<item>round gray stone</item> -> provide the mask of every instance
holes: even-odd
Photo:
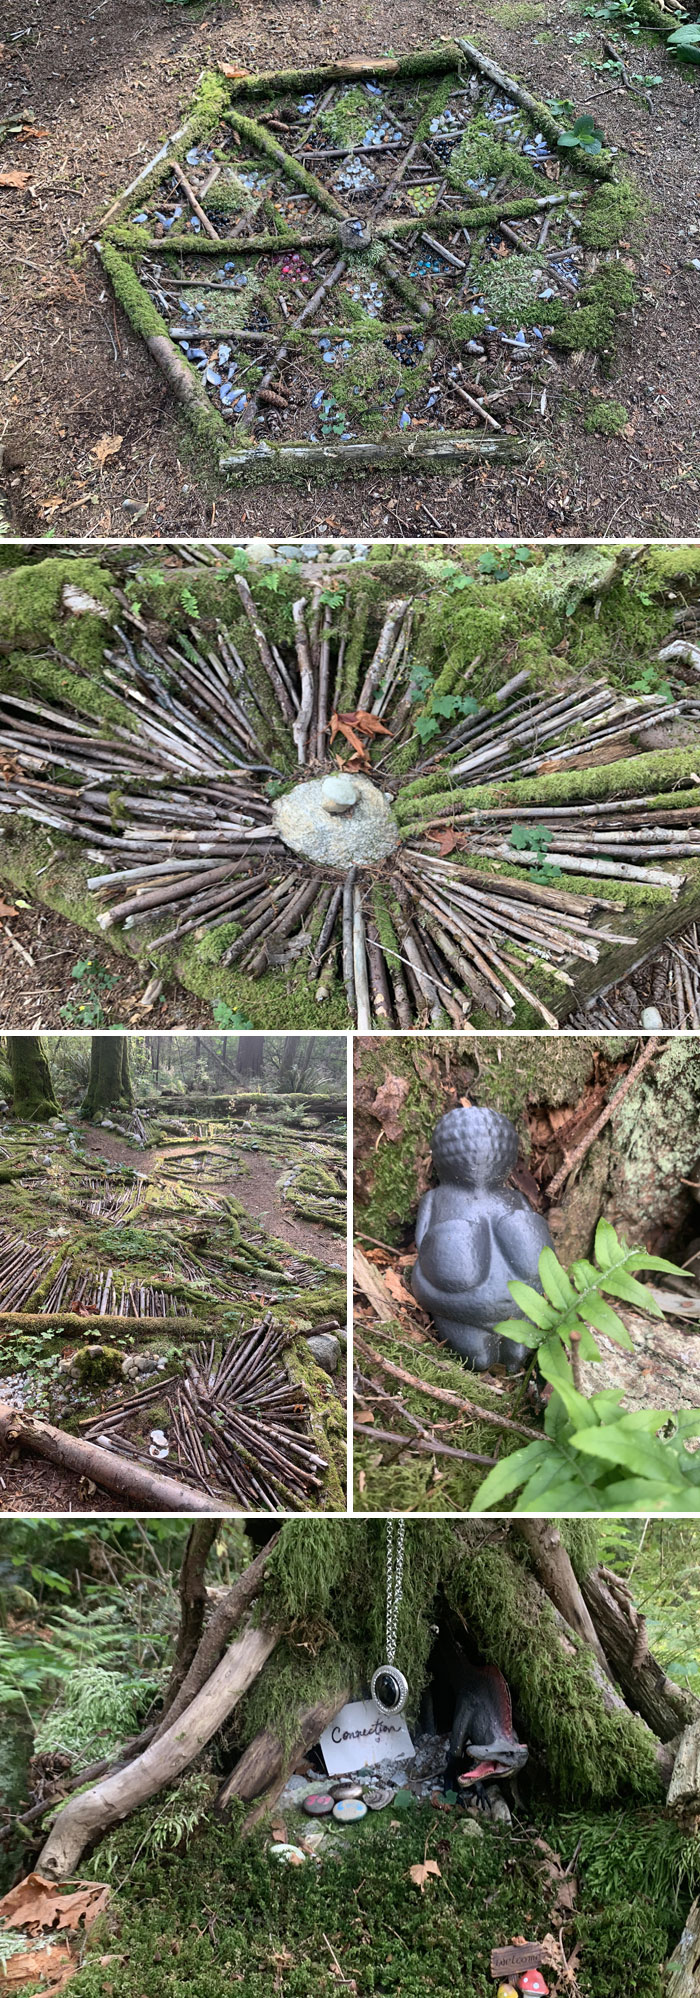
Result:
[[[653,1006],[645,1007],[641,1016],[641,1027],[646,1031],[655,1032],[663,1029],[663,1021],[660,1013],[657,1008]]]
[[[323,794],[328,778],[316,779],[300,784],[273,803],[273,820],[280,838],[293,851],[313,861],[339,869],[370,864],[386,857],[398,844],[399,834],[390,805],[381,790],[364,776],[353,774],[351,781],[357,795],[355,804],[340,815],[328,810]]]
[[[337,1372],[340,1355],[340,1345],[338,1339],[332,1334],[319,1334],[306,1339],[307,1346],[310,1353],[318,1366],[332,1376]]]

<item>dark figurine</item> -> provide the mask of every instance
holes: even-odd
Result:
[[[490,1780],[514,1777],[528,1761],[528,1748],[514,1734],[509,1687],[496,1666],[471,1666],[462,1655],[459,1662],[459,1681],[450,1740],[450,1752],[445,1777],[445,1789],[457,1789],[462,1794],[475,1790],[477,1795]]]
[[[530,1349],[510,1338],[498,1338],[493,1328],[499,1320],[521,1316],[508,1288],[509,1279],[522,1279],[541,1292],[537,1263],[543,1246],[554,1246],[546,1221],[532,1210],[524,1196],[504,1184],[517,1159],[518,1136],[508,1117],[488,1108],[458,1107],[441,1117],[433,1137],[432,1154],[440,1185],[424,1194],[419,1204],[416,1226],[418,1257],[412,1275],[412,1290],[418,1302],[433,1318],[438,1334],[480,1372],[500,1361],[511,1374],[523,1367]]]

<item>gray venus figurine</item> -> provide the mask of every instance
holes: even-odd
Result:
[[[497,1336],[493,1329],[498,1320],[521,1316],[507,1286],[510,1279],[522,1279],[541,1292],[537,1263],[543,1246],[553,1246],[546,1220],[532,1210],[524,1195],[504,1185],[517,1160],[518,1134],[507,1116],[488,1108],[459,1107],[448,1111],[440,1120],[433,1135],[432,1156],[440,1184],[420,1198],[416,1226],[417,1259],[411,1279],[414,1298],[432,1316],[438,1335],[460,1353],[476,1371],[483,1371],[500,1361],[511,1374],[524,1366],[530,1348],[512,1339]]]

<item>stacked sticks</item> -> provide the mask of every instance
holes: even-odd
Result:
[[[37,1248],[36,1243],[28,1243],[22,1235],[13,1236],[7,1231],[0,1231],[0,1312],[19,1311],[23,1309],[49,1270],[56,1254],[55,1246]]]
[[[141,1414],[151,1399],[167,1400],[172,1441],[179,1473],[214,1497],[231,1494],[246,1507],[299,1511],[318,1499],[327,1462],[318,1453],[310,1433],[307,1393],[292,1385],[279,1359],[288,1335],[273,1324],[270,1312],[241,1340],[233,1340],[219,1349],[216,1341],[198,1347],[189,1354],[184,1379],[159,1380],[155,1387],[119,1404],[91,1424],[87,1438],[109,1437],[112,1447],[150,1462],[149,1456],[120,1431],[123,1420]]]

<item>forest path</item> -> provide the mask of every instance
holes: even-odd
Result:
[[[333,1268],[346,1269],[346,1245],[342,1237],[316,1223],[296,1215],[290,1203],[284,1201],[277,1184],[280,1174],[279,1166],[257,1157],[252,1157],[248,1172],[236,1183],[235,1194],[252,1218],[277,1238],[322,1260]]]

